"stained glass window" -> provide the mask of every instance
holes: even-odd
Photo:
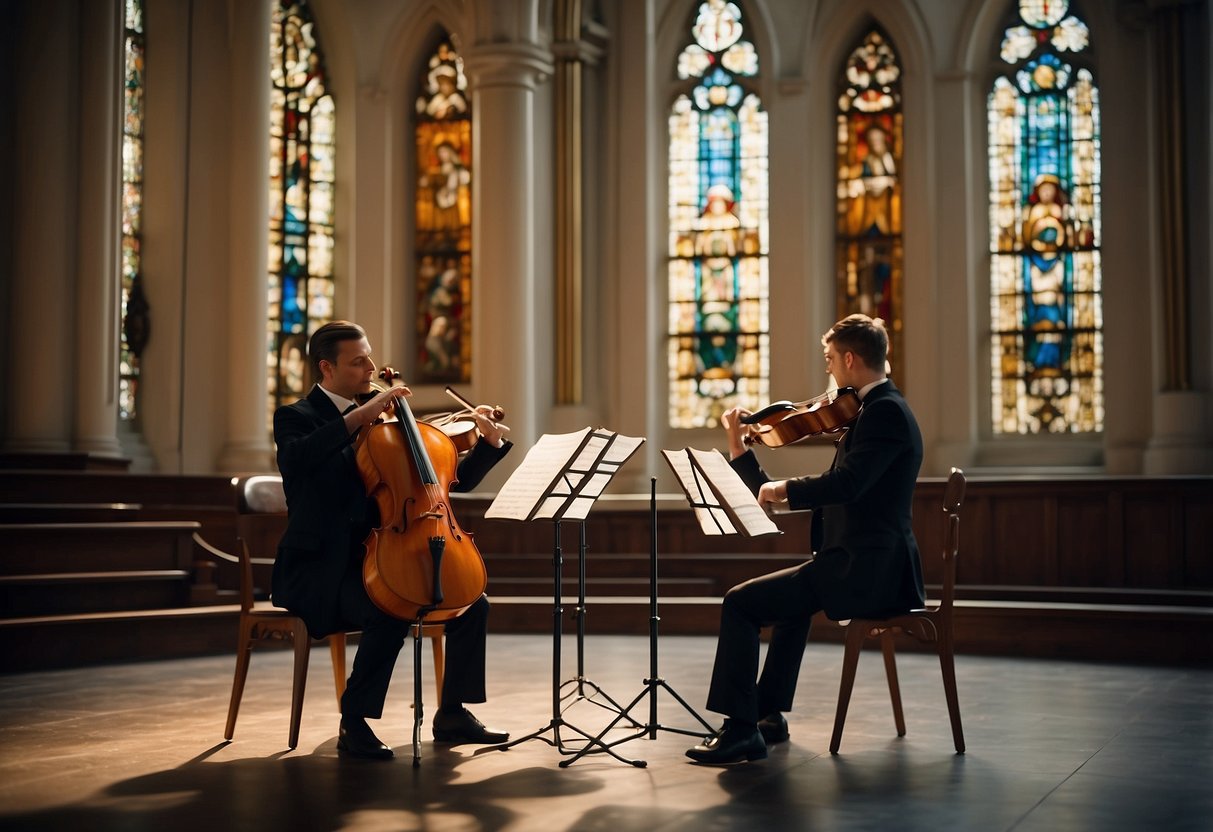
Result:
[[[124,96],[122,149],[121,258],[120,282],[121,326],[119,349],[119,418],[132,421],[137,417],[138,388],[140,381],[140,355],[147,341],[148,331],[147,303],[143,293],[141,274],[141,239],[144,117],[144,75],[145,43],[142,0],[126,0],[124,18],[125,68],[123,82]]]
[[[677,59],[677,73],[686,90],[676,97],[669,118],[669,417],[672,428],[717,427],[721,413],[735,405],[757,406],[769,400],[768,191],[768,120],[752,82],[759,72],[757,51],[745,36],[739,4],[725,0],[706,0],[696,8],[690,28],[691,40]]]
[[[890,336],[889,359],[895,381],[904,386],[903,313],[902,183],[900,177],[903,148],[903,131],[901,101],[901,70],[894,48],[880,28],[873,28],[847,57],[839,81],[837,112],[837,195],[836,220],[837,318],[857,312],[884,320]]]
[[[431,383],[469,381],[471,373],[471,249],[472,123],[462,59],[448,40],[441,41],[425,65],[416,102],[416,124],[414,146],[416,161],[415,233],[417,306],[415,379]]]
[[[996,79],[988,99],[990,194],[992,421],[995,434],[1081,433],[1101,431],[1104,417],[1102,364],[1100,111],[1099,94],[1087,54],[1088,28],[1064,0],[1019,0],[1017,17],[1006,31],[1000,54],[1011,70]]]
[[[270,44],[271,98],[269,209],[269,308],[267,342],[267,363],[269,376],[268,417],[279,405],[305,395],[308,385],[307,339],[318,327],[333,317],[334,163],[335,113],[333,98],[328,90],[324,59],[307,0],[273,0]]]

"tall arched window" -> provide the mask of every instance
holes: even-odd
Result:
[[[416,103],[415,156],[415,233],[417,310],[415,379],[425,383],[466,382],[471,378],[471,265],[472,123],[462,59],[447,38],[440,42],[423,69]]]
[[[769,399],[768,200],[768,120],[752,81],[759,73],[758,51],[745,36],[740,6],[726,0],[706,0],[696,8],[689,27],[691,39],[678,57],[677,74],[685,89],[674,101],[669,118],[669,417],[672,428],[716,427],[723,411],[739,403],[754,406]]]
[[[990,193],[992,424],[995,434],[1083,433],[1103,429],[1101,273],[1100,128],[1099,96],[1088,53],[1088,26],[1071,11],[1067,0],[1019,0],[1017,14],[1004,33],[1000,58],[1013,68],[996,79],[988,99]]]
[[[901,71],[895,49],[880,27],[873,27],[846,58],[838,82],[837,102],[836,295],[838,319],[855,312],[884,319],[890,336],[889,359],[897,385],[904,386],[902,192],[903,129],[901,103]]]
[[[142,290],[141,265],[141,249],[144,113],[144,73],[145,43],[142,0],[125,0],[124,31],[125,56],[122,152],[122,186],[120,299],[122,324],[119,347],[119,419],[136,421],[140,376],[140,355],[147,341],[148,329],[147,303]]]
[[[307,0],[273,0],[270,45],[271,80],[269,274],[269,304],[267,354],[269,379],[268,418],[279,405],[304,395],[309,382],[305,348],[310,334],[333,316],[333,266],[334,158],[335,112],[332,97],[328,91],[324,59]]]

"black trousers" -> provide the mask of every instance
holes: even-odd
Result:
[[[787,711],[791,709],[812,616],[822,607],[808,577],[813,564],[807,563],[746,581],[728,591],[722,603],[720,632],[706,708],[726,716],[753,723],[775,711]],[[762,673],[759,678],[760,628],[773,625],[773,631]]]
[[[361,559],[352,559],[342,581],[340,597],[340,613],[343,629],[361,629],[361,637],[341,705],[342,715],[377,719],[381,717],[392,673],[410,626],[410,622],[395,618],[381,611],[370,599],[362,582]],[[488,598],[483,595],[458,618],[445,622],[446,642],[446,658],[441,706],[452,708],[462,704],[486,702],[485,677],[487,622],[490,605]]]

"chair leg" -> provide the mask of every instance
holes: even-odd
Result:
[[[241,620],[240,627],[235,671],[224,737],[228,742],[232,739],[250,662],[252,646],[252,622]]]
[[[436,701],[441,703],[442,692],[444,683],[445,657],[444,654],[444,633],[440,631],[431,636],[431,641],[435,674]]]
[[[952,640],[949,633],[946,637],[941,637],[939,644],[939,654],[945,694],[952,730],[956,752],[965,753],[965,744],[960,714],[954,664],[954,653]]]
[[[346,683],[346,665],[345,658],[347,641],[345,632],[332,633],[329,637],[329,641],[336,694],[339,711]]]
[[[834,727],[830,745],[830,753],[834,755],[838,751],[851,695],[860,651],[865,637],[863,629],[853,624],[847,627],[845,641],[844,658]]]
[[[302,620],[297,620],[294,624],[293,630],[294,652],[294,672],[290,727],[288,747],[292,749],[297,748],[310,652],[310,637]]]
[[[898,737],[905,737],[906,731],[895,658],[895,648],[892,630],[885,630],[881,635],[881,644],[897,733]]]

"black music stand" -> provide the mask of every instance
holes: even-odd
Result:
[[[692,448],[679,451],[661,451],[674,471],[705,534],[713,536],[740,532],[748,536],[783,533],[762,510],[745,484],[717,451],[704,452]],[[603,744],[601,739],[623,719],[631,719],[630,712],[647,696],[649,700],[649,721],[636,733],[605,744],[608,748],[643,737],[654,740],[659,730],[691,736],[702,736],[703,732],[662,725],[657,718],[657,693],[660,688],[670,695],[711,734],[716,730],[660,676],[658,670],[658,613],[656,480],[655,476],[651,481],[650,504],[650,662],[649,677],[643,680],[644,687],[613,721],[580,752],[568,760],[560,761],[560,767],[566,767],[574,762],[594,744]]]
[[[578,605],[574,613],[577,623],[576,643],[577,649],[577,674],[572,678],[567,680],[561,685],[560,690],[571,689],[569,693],[562,693],[561,700],[564,704],[561,712],[566,712],[582,700],[617,714],[622,713],[623,707],[596,683],[585,676],[584,661],[585,653],[584,646],[587,613],[586,600],[586,524],[583,519],[578,525],[579,531],[578,565]],[[642,725],[630,717],[626,717],[633,728],[638,728]],[[606,703],[595,700],[597,696],[604,697]],[[587,687],[594,691],[587,695],[585,691]]]
[[[623,718],[622,709],[597,684],[585,679],[583,666],[585,517],[612,477],[643,442],[643,438],[627,437],[605,429],[585,428],[575,433],[543,436],[507,481],[486,513],[485,518],[524,521],[547,519],[554,520],[553,567],[553,638],[552,715],[548,724],[531,733],[506,743],[479,749],[476,754],[493,750],[504,751],[522,742],[537,739],[555,747],[562,754],[608,753],[622,762],[639,767],[648,765],[645,761],[627,759],[612,751],[609,746],[564,718],[564,713],[571,704],[562,708],[562,689],[575,683],[577,701],[583,698],[586,684],[615,704],[616,722]],[[561,522],[566,519],[581,521],[581,571],[579,603],[578,676],[565,684],[561,684],[562,596],[562,573]],[[585,739],[585,745],[577,749],[567,746],[559,733],[562,726]],[[552,739],[542,735],[552,731]]]

